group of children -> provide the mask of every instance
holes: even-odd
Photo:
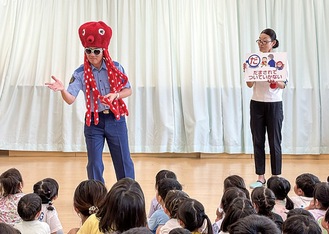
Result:
[[[58,197],[59,187],[57,181],[51,178],[46,178],[33,185],[33,193],[25,194],[22,192],[23,184],[22,174],[15,168],[11,168],[0,175],[0,224],[3,225],[0,229],[5,227],[6,232],[0,232],[1,233],[11,233],[9,230],[13,231],[12,233],[41,233],[63,234],[63,229],[56,210],[52,203]]]
[[[291,189],[291,185],[289,181],[282,177],[271,177],[264,186],[258,187],[253,189],[250,194],[246,188],[243,178],[237,175],[228,176],[224,181],[224,191],[220,205],[216,212],[217,218],[213,226],[214,233],[269,233],[273,234],[278,233],[289,234],[302,233],[327,234],[329,229],[329,176],[326,182],[321,182],[317,176],[309,173],[303,173],[296,178],[294,188],[294,196],[289,197],[289,193]],[[263,220],[260,223],[260,216]],[[265,217],[267,221],[265,225]]]
[[[186,193],[174,172],[169,170],[160,170],[155,177],[156,194],[151,203],[149,212],[146,216],[144,192],[138,182],[129,178],[125,178],[118,181],[108,190],[102,182],[94,180],[84,180],[75,189],[73,200],[73,207],[81,219],[81,227],[72,228],[67,234],[120,233],[127,234],[131,233],[150,234],[208,233],[238,233],[242,234],[261,233],[280,234],[305,233],[324,234],[329,232],[329,176],[326,182],[321,182],[317,176],[309,173],[302,174],[297,177],[293,189],[295,196],[288,197],[291,189],[289,181],[282,177],[271,177],[265,186],[255,188],[249,193],[243,178],[237,175],[232,175],[225,178],[223,192],[219,206],[216,210],[216,220],[212,223],[205,211],[203,204]],[[55,179],[46,178],[33,185],[33,193],[26,194],[22,192],[23,180],[19,170],[12,168],[0,174],[0,233],[11,233],[36,234],[40,233],[63,234],[63,229],[56,210],[52,203],[58,197],[59,186]]]

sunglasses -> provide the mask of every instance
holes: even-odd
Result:
[[[101,53],[103,49],[101,48],[97,48],[93,49],[89,48],[85,48],[85,53],[88,54],[94,53],[96,56],[100,54]]]

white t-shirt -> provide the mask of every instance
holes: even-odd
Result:
[[[40,222],[39,220],[35,220],[31,221],[23,221],[14,225],[14,227],[22,233],[25,234],[51,234],[50,229],[48,224],[44,222]]]
[[[258,81],[254,83],[253,88],[253,94],[251,99],[255,101],[262,102],[278,102],[282,101],[282,97],[283,89],[279,88],[273,89],[270,87],[270,83],[267,81]],[[289,71],[289,66],[287,61],[287,73],[286,82],[288,81]]]
[[[41,222],[45,222],[49,225],[51,232],[51,233],[56,232],[59,234],[59,233],[63,233],[63,229],[56,210],[54,206],[54,210],[49,210],[47,209],[48,205],[46,204],[42,204],[42,207],[39,219]]]
[[[179,223],[177,219],[173,218],[169,220],[160,228],[160,234],[169,234],[169,232],[173,229],[178,228],[182,228],[182,227]]]
[[[292,200],[294,204],[294,208],[304,208],[308,206],[309,206],[310,203],[313,199],[313,197],[296,196],[292,197],[291,196],[291,200]]]
[[[327,210],[314,209],[313,210],[309,210],[310,213],[312,214],[316,221],[317,221],[322,217],[325,215],[326,211]]]
[[[266,81],[258,81],[260,82],[255,82],[253,86],[253,91],[252,100],[260,102],[277,102],[282,101],[282,95],[283,89],[279,88],[273,89],[270,87],[270,83]]]

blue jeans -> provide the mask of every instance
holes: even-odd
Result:
[[[117,121],[112,113],[106,114],[99,112],[99,121],[98,125],[94,125],[94,117],[92,114],[91,123],[89,127],[85,124],[84,128],[84,132],[87,148],[88,160],[87,169],[88,179],[93,179],[98,180],[104,183],[103,173],[104,169],[104,166],[102,157],[105,139],[108,145],[112,159],[116,175],[117,180],[127,177],[134,179],[135,178],[134,165],[130,155],[126,122],[124,115]]]

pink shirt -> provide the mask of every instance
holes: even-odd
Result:
[[[26,194],[20,193],[16,193],[18,194],[11,194],[7,196],[4,196],[0,195],[0,211],[1,215],[0,218],[0,222],[6,223],[12,225],[21,221],[21,219],[17,211],[17,206],[19,201],[21,197],[25,195]]]

